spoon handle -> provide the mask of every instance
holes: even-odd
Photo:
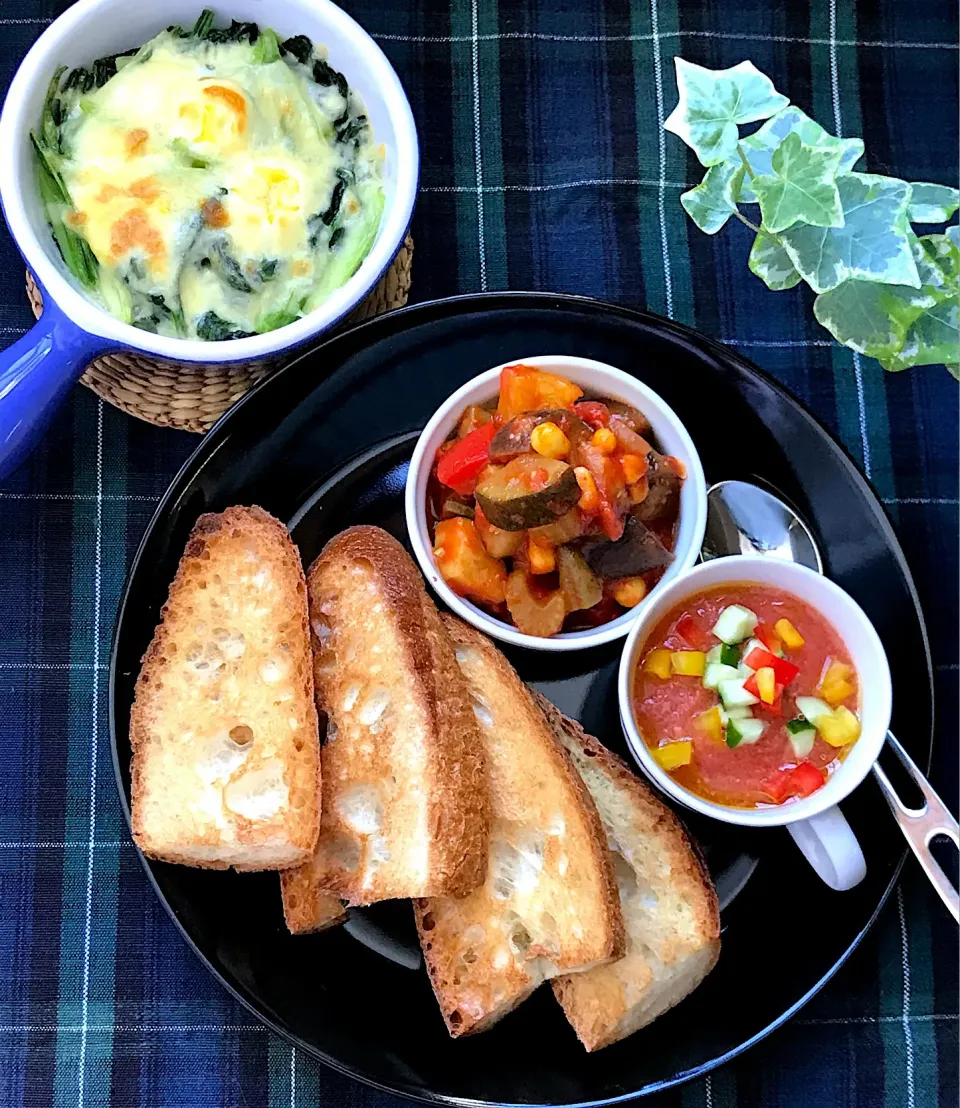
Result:
[[[960,825],[894,735],[888,731],[886,739],[923,794],[924,806],[917,809],[907,807],[900,799],[888,777],[878,762],[874,764],[873,771],[883,793],[907,841],[931,882],[955,920],[960,924],[960,896],[929,848],[931,840],[940,835],[947,836],[960,851]]]

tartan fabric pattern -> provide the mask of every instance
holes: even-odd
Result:
[[[591,294],[649,308],[699,328],[744,352],[808,404],[856,458],[891,513],[921,594],[936,665],[938,736],[931,776],[952,809],[957,809],[957,386],[941,368],[890,375],[838,345],[815,323],[805,289],[773,294],[746,271],[747,231],[736,223],[711,239],[692,227],[677,199],[702,173],[693,156],[659,125],[674,104],[673,54],[714,68],[751,58],[795,102],[836,134],[864,136],[869,171],[948,183],[957,181],[957,15],[954,3],[889,0],[503,0],[345,0],[344,5],[381,43],[408,89],[422,140],[422,187],[416,217],[415,301],[483,289],[527,288]],[[253,1020],[196,962],[148,888],[114,793],[105,702],[110,633],[127,566],[160,494],[197,439],[134,422],[77,387],[34,457],[0,487],[0,1054],[0,1106],[320,1106],[384,1108],[401,1103],[315,1066]],[[912,858],[875,928],[833,982],[784,1030],[711,1076],[649,1101],[673,1108],[927,1108],[957,1104],[957,935]],[[23,53],[61,7],[52,0],[0,0],[0,88],[5,89]],[[6,233],[0,235],[0,346],[11,341],[30,324],[19,255]]]

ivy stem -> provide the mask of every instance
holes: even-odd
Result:
[[[747,176],[752,180],[755,175],[751,168],[744,152],[741,144],[737,143],[737,151]]]
[[[737,209],[734,213],[739,220],[757,234],[765,233],[761,228],[749,220]]]

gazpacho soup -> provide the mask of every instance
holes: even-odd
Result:
[[[634,677],[633,706],[638,728],[657,762],[682,786],[708,801],[739,808],[775,806],[813,793],[826,782],[860,734],[858,677],[841,637],[823,614],[790,594],[770,585],[734,583],[698,592],[665,615],[647,639]]]
[[[579,386],[565,378],[520,363],[501,370],[499,396],[488,406],[469,405],[433,461],[426,508],[437,568],[450,588],[527,634],[542,637],[599,626],[635,607],[660,579],[673,559],[685,470],[679,459],[660,453],[646,416],[635,408],[606,397],[587,399]]]

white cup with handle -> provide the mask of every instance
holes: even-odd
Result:
[[[643,771],[662,791],[683,806],[723,822],[756,828],[785,826],[812,867],[827,885],[836,890],[851,889],[865,877],[866,865],[859,843],[838,805],[864,780],[882,749],[890,721],[892,702],[892,685],[888,662],[878,634],[858,604],[834,582],[801,565],[766,557],[737,555],[702,563],[669,584],[637,620],[625,642],[620,665],[618,687],[621,722],[630,748]],[[846,647],[859,682],[861,734],[823,786],[810,796],[767,807],[750,809],[727,806],[704,799],[684,787],[656,762],[638,727],[633,708],[634,679],[650,633],[667,613],[701,591],[739,583],[766,585],[793,595],[808,604],[833,626]]]

